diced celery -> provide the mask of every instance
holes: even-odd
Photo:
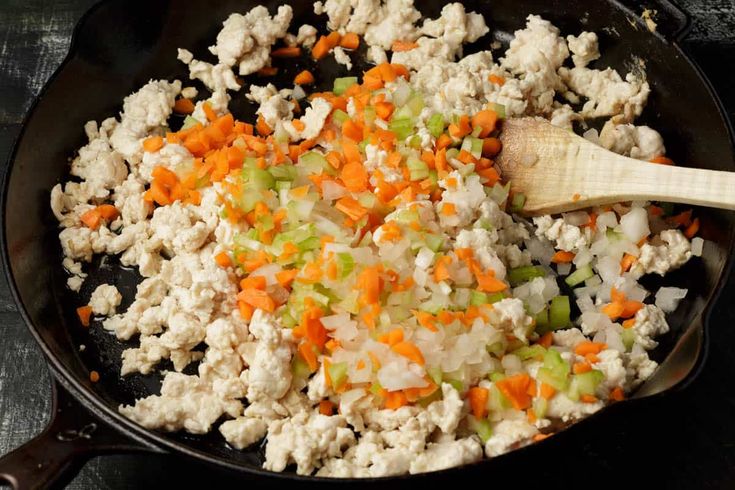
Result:
[[[445,125],[445,121],[443,115],[438,113],[432,115],[428,120],[426,124],[427,129],[434,138],[438,138],[444,131]]]
[[[506,297],[504,293],[500,292],[499,292],[488,295],[488,303],[492,304],[500,301]]]
[[[488,377],[490,381],[495,382],[500,381],[506,378],[506,375],[501,372],[492,372],[488,374]]]
[[[539,312],[535,316],[535,328],[538,333],[544,333],[549,330],[549,319],[548,308],[545,308]]]
[[[432,379],[435,384],[441,386],[443,375],[442,377],[442,372],[440,368],[438,367],[431,367],[427,369],[427,372]]]
[[[198,124],[202,124],[197,119],[189,115],[187,115],[183,122],[182,126],[182,130],[188,129]]]
[[[332,117],[334,122],[341,126],[345,121],[350,119],[350,116],[345,112],[340,109],[336,109],[333,113]]]
[[[418,116],[424,108],[424,101],[422,95],[418,92],[414,92],[407,102],[406,106],[410,109],[414,116]]]
[[[296,245],[300,252],[304,252],[310,250],[314,250],[319,249],[321,245],[321,241],[319,237],[314,236],[296,243]]]
[[[494,384],[491,388],[489,393],[488,406],[491,411],[502,411],[510,408],[513,406],[510,402]],[[490,377],[495,377],[494,382],[504,378],[504,375],[497,373],[493,373]]]
[[[627,352],[634,346],[636,336],[634,328],[628,328],[623,330],[621,334],[622,340]]]
[[[427,233],[424,236],[424,241],[427,247],[434,252],[438,252],[442,247],[444,243],[444,239],[441,236]]]
[[[286,312],[281,315],[281,322],[284,326],[288,328],[292,328],[296,326],[297,322],[288,312]]]
[[[262,200],[262,196],[260,192],[255,191],[255,192],[251,190],[250,192],[244,192],[241,197],[239,205],[242,210],[247,213],[253,210],[256,203]]]
[[[468,136],[464,138],[461,149],[470,153],[471,153],[474,158],[480,158],[482,154],[483,141],[477,137]]]
[[[335,78],[333,88],[333,93],[338,96],[343,94],[346,90],[357,83],[358,81],[357,77],[345,77],[341,78]]]
[[[527,360],[532,359],[542,360],[545,356],[546,350],[543,346],[536,344],[534,345],[525,345],[520,348],[513,351],[512,354],[516,355],[523,361]]]
[[[260,231],[269,231],[273,229],[275,225],[272,215],[265,215],[258,217],[258,227]]]
[[[413,121],[414,116],[412,110],[407,106],[402,106],[397,109],[392,116],[392,120],[399,119],[410,119]]]
[[[490,422],[486,419],[478,419],[471,415],[467,418],[470,429],[476,433],[484,444],[489,440],[492,435],[492,430]]]
[[[463,393],[464,391],[464,385],[462,381],[453,379],[446,379],[448,380],[444,380],[447,382],[455,388],[458,392]]]
[[[511,199],[510,208],[512,212],[517,213],[522,211],[526,201],[526,196],[522,193],[515,193]]]
[[[249,188],[253,190],[258,190],[273,189],[275,185],[275,178],[266,170],[258,168],[250,168],[242,170],[245,177]]]
[[[506,347],[504,343],[500,341],[492,343],[486,346],[486,349],[488,353],[493,354],[499,357],[504,353]]]
[[[378,395],[381,391],[383,389],[381,384],[376,379],[370,387],[371,394]]]
[[[594,395],[597,387],[604,379],[603,371],[595,370],[590,371],[572,376],[568,391],[568,395],[570,399],[577,401],[581,395]]]
[[[415,135],[409,139],[409,146],[412,148],[416,149],[420,149],[422,141],[420,136],[419,135]]]
[[[311,370],[308,364],[299,356],[293,356],[291,366],[291,370],[294,377],[306,379],[311,375]]]
[[[347,362],[341,362],[335,363],[329,365],[328,371],[331,381],[333,387],[339,387],[343,385],[346,380],[347,376],[348,366]]]
[[[331,167],[324,156],[314,151],[310,151],[303,154],[299,157],[298,163],[300,167],[306,170],[308,174],[321,174],[327,167]]]
[[[409,157],[407,161],[407,166],[409,170],[410,176],[410,180],[415,181],[419,181],[428,178],[429,174],[429,169],[427,163],[414,157]]]
[[[344,279],[346,277],[351,273],[354,268],[354,260],[353,256],[348,253],[339,253],[336,255],[338,268],[340,274],[340,278]]]
[[[578,268],[571,274],[565,278],[565,282],[569,287],[574,287],[580,284],[590,278],[595,274],[589,264],[586,264],[585,266]]]
[[[442,399],[442,390],[437,389],[430,395],[426,397],[420,398],[417,403],[422,407],[425,408],[433,402],[437,401]]]
[[[506,109],[504,105],[502,104],[494,103],[493,105],[493,109],[496,113],[499,119],[505,119],[506,117]]]
[[[470,304],[474,306],[478,306],[483,305],[488,303],[488,294],[481,292],[473,290],[470,297]]]
[[[414,121],[410,118],[398,118],[394,117],[389,124],[389,129],[394,133],[399,140],[404,140],[413,134],[414,130]]]
[[[524,266],[516,268],[510,270],[508,274],[508,279],[512,287],[514,287],[529,281],[534,278],[539,277],[545,277],[547,274],[545,270],[538,266]]]
[[[378,201],[377,197],[373,193],[369,192],[362,192],[358,197],[358,202],[364,207],[370,209],[374,208],[377,205]]]
[[[551,302],[549,312],[549,329],[554,330],[565,328],[571,325],[571,311],[569,297],[564,295],[560,295],[552,299]]]
[[[459,150],[456,148],[450,148],[452,149],[448,149],[446,153],[446,156],[448,160],[457,158],[459,154]]]
[[[471,134],[473,137],[477,138],[482,133],[483,129],[481,126],[477,126],[479,127],[474,128]]]
[[[291,187],[292,183],[289,181],[281,181],[277,180],[275,183],[275,190],[280,191],[285,190],[289,190]]]
[[[570,365],[561,356],[559,352],[554,349],[548,349],[544,357],[544,365],[537,371],[537,379],[551,386],[560,391],[566,389],[570,371]]]
[[[548,400],[543,398],[539,397],[534,399],[532,407],[535,415],[539,418],[544,418],[548,409]]]
[[[292,165],[271,165],[267,170],[276,180],[283,181],[291,181],[295,180],[298,175],[297,169]]]
[[[419,219],[418,211],[406,207],[405,209],[392,213],[391,216],[393,220],[401,224],[405,224],[407,225]]]

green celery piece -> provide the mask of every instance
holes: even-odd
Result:
[[[562,329],[571,325],[571,311],[569,297],[567,296],[561,295],[552,299],[549,311],[549,328],[552,330]]]
[[[432,115],[428,120],[426,124],[427,129],[434,138],[438,138],[444,131],[445,125],[445,121],[443,115],[438,113]]]
[[[275,185],[275,178],[266,170],[255,168],[250,168],[246,170],[243,168],[243,174],[246,179],[248,188],[254,190],[260,190],[273,189]]]
[[[344,77],[340,78],[335,78],[333,88],[333,93],[338,96],[342,95],[345,91],[353,85],[355,85],[358,81],[357,77]]]
[[[543,346],[537,344],[535,345],[527,346],[525,345],[520,348],[513,351],[512,354],[516,355],[523,361],[531,359],[535,359],[540,360],[544,358],[546,350]]]
[[[505,344],[502,342],[498,341],[493,343],[486,346],[486,351],[491,354],[496,355],[494,356],[499,357],[504,353],[505,349]]]
[[[439,388],[430,395],[419,399],[418,403],[421,407],[425,408],[429,405],[434,402],[442,399],[442,392]]]
[[[575,271],[565,278],[565,282],[569,287],[574,287],[582,283],[588,279],[594,276],[594,272],[589,264],[585,265],[585,266],[577,268]]]
[[[490,422],[486,419],[478,419],[471,415],[467,417],[469,428],[477,434],[480,438],[483,444],[484,444],[491,438],[492,434],[492,428]]]
[[[526,201],[526,196],[522,193],[515,193],[512,198],[510,206],[511,211],[517,213],[522,211]]]
[[[278,191],[285,190],[289,190],[291,187],[292,183],[289,181],[281,181],[277,180],[275,184],[275,190]]]
[[[450,148],[452,149],[448,149],[446,153],[446,156],[448,160],[450,159],[457,158],[457,157],[459,154],[459,150],[456,148]]]
[[[351,273],[354,268],[354,260],[353,256],[348,253],[337,253],[337,259],[338,269],[340,272],[340,278],[343,279]]]
[[[483,305],[488,303],[488,299],[489,295],[485,293],[473,290],[470,297],[470,304],[474,306],[478,306]]]
[[[434,252],[438,252],[442,247],[444,243],[444,239],[441,236],[427,233],[424,236],[424,241],[427,247]]]
[[[448,380],[444,380],[447,382],[455,388],[459,393],[463,393],[464,389],[464,385],[462,381],[457,380],[453,379],[446,379]]]
[[[534,399],[532,407],[535,415],[539,418],[544,418],[548,409],[548,400],[543,398],[539,397]]]
[[[375,121],[376,117],[376,111],[374,107],[372,106],[366,106],[363,111],[363,118],[365,123],[369,125],[370,125]]]
[[[508,279],[512,287],[514,287],[538,277],[544,277],[548,274],[540,266],[524,266],[516,268],[510,270],[508,274]]]
[[[189,115],[187,115],[183,122],[181,129],[185,130],[197,125],[198,124],[202,124],[197,119]]]
[[[634,346],[636,336],[634,328],[627,328],[622,331],[621,335],[623,343],[627,352]]]
[[[410,118],[398,118],[394,117],[389,124],[389,128],[391,132],[395,133],[397,138],[402,141],[412,135],[414,131],[414,121]]]
[[[495,383],[495,382],[500,381],[506,378],[506,375],[500,372],[492,372],[488,374],[488,376],[489,380]]]
[[[292,357],[291,370],[294,377],[306,379],[311,375],[311,371],[307,363],[301,357],[296,355]]]
[[[300,252],[304,252],[310,250],[315,250],[321,248],[321,242],[320,238],[316,236],[313,236],[306,239],[296,243],[296,245]]]
[[[544,363],[543,367],[539,368],[537,375],[538,380],[550,385],[560,391],[566,389],[570,371],[570,365],[561,356],[559,352],[554,349],[548,349],[544,357]]]
[[[411,181],[419,181],[428,178],[429,174],[429,169],[427,164],[423,161],[414,157],[410,157],[407,161],[407,166],[409,170],[410,176]]]
[[[346,121],[352,118],[345,112],[340,109],[336,109],[333,113],[333,120],[340,126]]]
[[[244,192],[241,197],[239,205],[242,210],[246,213],[251,212],[254,208],[256,203],[262,200],[262,196],[260,192]]]
[[[288,328],[292,328],[296,326],[297,325],[297,321],[287,312],[286,312],[281,315],[281,321],[284,326]]]
[[[602,371],[596,370],[592,370],[587,372],[579,374],[573,376],[567,393],[570,399],[577,401],[581,395],[593,395],[595,392],[597,387],[604,379],[604,375]]]
[[[438,367],[431,367],[427,369],[427,373],[428,373],[436,385],[441,386],[442,381],[443,377],[441,369]]]
[[[544,333],[549,331],[549,313],[548,308],[544,308],[543,310],[536,314],[535,319],[536,323],[535,328],[538,333]]]
[[[267,170],[276,180],[281,181],[291,181],[295,180],[298,175],[297,169],[292,165],[274,165],[270,166]]]
[[[493,104],[493,109],[496,113],[499,119],[505,119],[506,117],[506,110],[505,105],[496,103]]]
[[[380,384],[376,379],[370,387],[370,390],[372,394],[378,395],[382,389],[383,389],[381,384]]]
[[[498,293],[493,293],[488,296],[488,302],[491,304],[498,302],[505,298],[507,296],[502,292],[496,292]]]
[[[310,174],[320,174],[329,167],[331,167],[324,156],[317,152],[313,151],[309,151],[300,156],[298,162],[299,166],[304,169]]]
[[[412,111],[409,106],[404,105],[396,110],[392,116],[392,119],[409,119],[413,120],[414,116]]]
[[[406,105],[411,111],[414,116],[418,116],[424,108],[424,101],[422,95],[418,92],[414,92],[412,96],[409,99]]]
[[[497,386],[493,385],[490,390],[489,396],[488,405],[491,411],[500,411],[505,410],[512,407],[510,402],[502,393]],[[504,378],[504,375],[498,373],[494,373],[490,376],[494,376],[496,379],[492,381],[494,382]]]

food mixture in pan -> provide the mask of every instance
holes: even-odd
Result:
[[[231,447],[242,450],[265,439],[265,469],[280,472],[292,465],[299,474],[335,477],[369,477],[433,471],[493,457],[553,435],[554,429],[623,399],[658,367],[647,353],[669,329],[666,318],[688,291],[671,286],[648,292],[637,281],[646,274],[664,275],[702,253],[698,219],[663,205],[635,202],[527,220],[515,214],[525,204],[493,166],[504,118],[538,115],[561,127],[582,129],[585,137],[613,151],[651,162],[670,165],[661,136],[652,128],[634,125],[651,91],[642,71],[625,75],[599,65],[598,37],[590,31],[563,36],[550,22],[531,14],[503,54],[491,43],[486,19],[456,3],[445,6],[438,19],[423,19],[410,0],[328,0],[313,7],[328,18],[328,33],[307,25],[291,26],[292,9],[282,5],[273,16],[264,6],[227,18],[211,50],[217,63],[199,60],[207,54],[178,50],[193,82],[153,80],[125,99],[120,115],[84,126],[89,141],[71,162],[71,180],[51,191],[51,206],[62,228],[60,235],[69,287],[77,292],[86,278],[85,265],[97,254],[118,255],[122,265],[136,267],[144,278],[130,307],[120,312],[121,295],[113,285],[99,285],[78,310],[80,321],[138,345],[123,352],[121,377],[134,373],[154,376],[162,361],[168,361],[161,391],[119,411],[146,428],[202,434],[217,430]],[[349,70],[362,43],[374,68],[331,80],[318,80],[305,70],[286,88],[267,84],[273,58],[332,57]],[[257,105],[257,120],[237,121],[228,111],[229,100],[244,96]],[[482,51],[463,57],[463,44],[479,40]],[[180,130],[168,129],[173,114],[187,115]],[[240,77],[257,73],[262,84],[246,85]],[[600,133],[586,125],[593,120],[606,121]],[[332,90],[315,92],[315,82]]]

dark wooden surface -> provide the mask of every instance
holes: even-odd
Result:
[[[701,376],[685,390],[667,398],[658,426],[652,429],[652,435],[673,431],[672,443],[662,444],[641,439],[641,444],[650,444],[651,451],[658,452],[650,461],[657,463],[651,468],[648,461],[631,461],[630,466],[616,470],[630,475],[631,483],[636,482],[635,471],[655,472],[661,488],[735,488],[735,398],[733,380],[735,376],[735,307],[735,274],[731,274],[729,281],[714,312],[710,355]],[[3,0],[0,4],[0,163],[4,165],[12,143],[20,128],[20,123],[33,98],[66,54],[71,32],[78,18],[95,2],[91,0]],[[0,455],[15,448],[41,431],[47,419],[50,406],[50,379],[41,354],[24,326],[4,280],[0,280]],[[680,0],[693,17],[693,27],[685,46],[703,68],[720,94],[732,118],[735,114],[735,0]],[[107,489],[181,486],[187,488],[203,486],[210,479],[206,470],[171,457],[108,456],[92,459],[68,487],[76,489]]]

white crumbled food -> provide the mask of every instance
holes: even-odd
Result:
[[[660,245],[645,243],[641,248],[640,255],[632,268],[632,272],[642,275],[653,273],[663,276],[670,271],[678,268],[685,264],[691,257],[691,244],[681,231],[677,230],[665,230],[660,233]]]
[[[584,31],[578,36],[570,35],[566,37],[569,50],[572,54],[572,60],[575,67],[585,67],[592,61],[599,59],[600,56],[597,33]]]
[[[104,284],[97,287],[93,292],[90,298],[89,305],[95,315],[101,315],[106,316],[114,314],[116,309],[120,304],[122,300],[122,296],[115,286],[107,284]]]
[[[491,189],[468,165],[449,157],[447,173],[438,176],[439,199],[421,192],[394,207],[381,224],[363,235],[340,226],[339,200],[350,197],[367,206],[377,196],[349,191],[336,170],[321,182],[322,201],[295,200],[289,189],[264,192],[262,200],[272,211],[279,206],[335,240],[321,243],[326,258],[340,257],[339,270],[380,265],[380,284],[402,283],[405,293],[392,288],[374,321],[377,336],[367,332],[359,286],[337,304],[329,298],[331,313],[320,319],[334,345],[318,354],[319,369],[304,375],[303,340],[287,323],[281,306],[271,313],[258,308],[246,312],[238,295],[242,269],[217,265],[215,257],[236,247],[264,250],[264,244],[250,238],[251,223],[229,221],[221,196],[227,195],[227,182],[199,187],[199,205],[179,200],[167,205],[154,204],[146,195],[156,166],[182,175],[198,164],[185,145],[165,142],[158,151],[142,151],[145,138],[165,135],[176,97],[197,98],[197,88],[153,80],[125,99],[119,117],[85,124],[87,142],[70,161],[71,181],[52,187],[49,205],[60,226],[59,235],[68,287],[78,292],[87,276],[83,265],[99,254],[117,255],[122,266],[136,267],[143,278],[128,309],[117,312],[123,298],[113,285],[97,286],[88,301],[95,315],[106,316],[101,327],[131,345],[122,352],[121,375],[149,375],[170,360],[160,392],[119,407],[121,413],[148,429],[206,434],[216,429],[232,448],[242,451],[265,439],[265,470],[282,471],[295,464],[297,474],[341,478],[379,477],[436,471],[494,457],[528,444],[553,423],[570,423],[602,409],[619,387],[628,394],[656,372],[657,364],[647,354],[669,330],[665,313],[672,311],[687,291],[665,286],[624,327],[600,311],[611,301],[613,286],[630,300],[647,301],[653,296],[635,281],[646,273],[663,275],[685,264],[692,255],[692,244],[679,230],[668,230],[639,203],[614,205],[611,211],[595,209],[596,227],[588,211],[525,220],[507,213],[501,184]],[[328,30],[361,35],[370,63],[401,63],[411,76],[385,84],[385,99],[393,103],[398,94],[421,93],[423,109],[415,114],[415,133],[404,142],[417,157],[436,143],[427,123],[432,114],[463,115],[502,105],[506,117],[541,116],[569,131],[599,117],[608,119],[600,133],[588,131],[585,137],[612,151],[645,161],[666,154],[662,137],[653,128],[633,124],[651,93],[644,74],[621,76],[616,70],[587,68],[600,57],[597,34],[588,32],[563,37],[559,29],[538,15],[529,15],[497,61],[489,50],[464,56],[464,45],[478,41],[489,32],[486,19],[457,2],[445,5],[436,19],[422,19],[412,0],[328,0],[314,3],[314,13],[326,15]],[[544,363],[505,351],[512,345],[536,343],[535,324],[551,299],[562,293],[556,280],[589,264],[594,274],[573,290],[582,313],[574,327],[553,331],[552,346],[569,365],[584,360],[574,352],[579,343],[590,339],[607,345],[590,364],[603,375],[591,402],[562,389],[549,400],[544,416],[532,424],[524,411],[491,409],[486,422],[492,434],[483,445],[473,428],[467,389],[475,386],[497,391],[487,376],[495,371],[509,376],[526,373],[534,378]],[[242,89],[240,78],[270,65],[270,53],[275,43],[312,48],[320,33],[307,24],[288,33],[293,14],[290,6],[280,6],[274,15],[260,5],[246,13],[229,15],[210,50],[217,63],[198,60],[185,48],[177,52],[190,74],[212,92],[208,99],[196,101],[193,117],[206,126],[205,101],[217,115],[227,114],[231,91]],[[247,97],[282,148],[305,139],[318,141],[312,151],[324,155],[342,148],[321,138],[324,129],[334,129],[331,102],[316,96],[295,125],[296,100],[305,101],[304,89],[247,86]],[[555,272],[503,290],[504,298],[487,306],[472,284],[479,269],[506,283],[512,269],[541,263],[540,270]],[[404,181],[403,169],[390,163],[391,148],[373,140],[361,147],[371,189]],[[281,305],[291,292],[279,283],[278,274],[286,268],[281,257],[248,274],[265,278],[266,292]],[[404,391],[406,397],[431,387],[430,396],[392,410],[386,407],[385,392]],[[81,217],[102,204],[113,204],[118,216],[89,229]],[[319,281],[331,295],[356,276],[347,271],[346,276]],[[355,53],[334,47],[335,60],[351,71]],[[362,106],[349,96],[346,111],[352,119],[361,119]],[[572,252],[572,264],[551,264],[555,251]],[[433,281],[439,261],[447,260],[449,280]],[[351,382],[343,391],[331,385],[340,369]],[[406,308],[407,297],[421,307],[397,320],[392,316]],[[396,40],[416,44],[415,48],[388,54]],[[400,326],[402,346],[382,337]],[[437,243],[416,241],[415,223]],[[619,265],[625,253],[635,260],[627,273]],[[376,128],[389,129],[389,120],[375,119]],[[292,184],[299,187],[310,181],[301,174]],[[417,348],[422,360],[404,353]],[[352,253],[354,265],[341,264]]]

